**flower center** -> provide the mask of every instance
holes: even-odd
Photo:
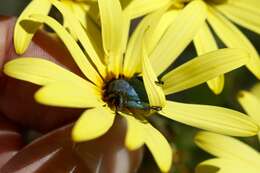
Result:
[[[104,89],[103,100],[108,103],[109,107],[114,110],[134,115],[135,117],[140,118],[147,116],[154,112],[154,111],[159,109],[160,108],[150,107],[148,97],[142,79],[139,77],[134,77],[130,79],[128,79],[121,77],[122,78],[109,80],[104,87]]]

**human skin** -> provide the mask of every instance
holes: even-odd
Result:
[[[107,173],[132,173],[137,172],[142,156],[140,150],[129,152],[124,146],[123,141],[125,130],[121,131],[124,124],[122,118],[118,118],[110,131],[98,139],[86,142],[78,143],[74,143],[71,139],[70,132],[73,124],[69,124],[44,135],[33,141],[23,148],[6,163],[0,170],[1,173],[43,173],[47,172],[64,173]]]
[[[20,149],[23,145],[22,136],[19,132],[20,129],[12,123],[5,118],[0,114],[0,168],[8,162],[8,160],[12,158]]]

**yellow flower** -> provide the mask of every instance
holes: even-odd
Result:
[[[259,127],[260,130],[260,113],[258,108],[260,107],[260,84],[257,84],[252,88],[250,92],[244,90],[239,92],[238,96],[238,100],[241,105],[246,112],[255,122]],[[260,142],[260,131],[259,129],[258,136]]]
[[[32,0],[28,5],[23,11],[19,17],[15,26],[14,33],[14,44],[16,51],[16,53],[21,54],[25,52],[29,45],[34,34],[41,25],[40,23],[33,27],[29,25],[25,21],[24,23],[20,23],[22,20],[27,18],[32,14],[42,14],[47,15],[50,11],[52,6],[50,0]],[[87,26],[92,29],[94,35],[97,29],[98,30],[94,22],[90,19],[92,19],[97,22],[98,18],[98,7],[94,0],[60,0],[61,3],[63,3],[64,7],[71,11],[84,27],[88,27]],[[63,23],[64,27],[65,27],[72,32],[71,34],[75,35],[68,24],[66,17],[64,18],[63,19]],[[25,27],[27,31],[30,30],[30,32],[26,32],[24,29]]]
[[[244,143],[234,138],[218,134],[207,132],[199,132],[195,138],[195,142],[199,147],[213,155],[217,157],[213,159],[207,160],[199,164],[196,169],[195,173],[217,173],[215,172],[224,173],[259,173],[260,167],[260,153]]]
[[[41,25],[41,23],[38,23],[37,26],[33,26],[29,25],[25,22],[24,23],[20,23],[22,20],[27,18],[32,14],[43,14],[45,15],[49,13],[52,6],[50,0],[32,0],[29,4],[23,11],[19,17],[15,26],[14,35],[14,44],[17,54],[22,54],[25,52],[29,45],[33,36],[36,31]],[[89,31],[93,35],[98,35],[100,28],[95,24],[100,24],[99,19],[99,14],[97,0],[59,0],[66,8],[71,11],[84,27],[88,27]],[[129,22],[130,19],[142,16],[157,9],[161,8],[169,4],[169,0],[141,0],[143,1],[135,0],[120,0],[124,8],[123,10],[125,16],[129,17]],[[71,33],[74,37],[76,35],[70,27],[69,23],[67,22],[67,18],[63,16],[63,26],[67,28]],[[30,30],[30,32],[27,32],[23,29]]]
[[[137,0],[120,0],[120,1],[122,5],[123,10],[130,19],[132,19],[143,16],[153,11],[161,8],[166,7],[170,4],[172,0],[141,0],[143,1]]]
[[[189,43],[193,36],[190,32],[195,33],[200,27],[200,23],[204,22],[206,11],[204,4],[199,1],[194,1],[187,6],[161,36],[156,35],[159,41],[154,45],[154,49],[148,48],[146,41],[155,31],[154,23],[158,21],[164,11],[155,12],[145,17],[138,26],[128,41],[129,18],[122,10],[119,0],[98,0],[98,4],[100,13],[102,41],[97,40],[98,36],[89,34],[88,30],[85,30],[75,16],[61,2],[54,0],[50,2],[66,17],[71,28],[76,35],[81,47],[78,44],[68,31],[54,19],[48,16],[39,14],[32,14],[22,21],[33,27],[40,23],[44,23],[50,26],[59,36],[70,52],[76,63],[84,75],[84,79],[69,71],[49,61],[38,58],[26,57],[13,60],[5,64],[4,69],[5,74],[18,79],[44,86],[36,92],[35,99],[40,103],[53,106],[79,108],[87,108],[75,124],[72,133],[73,140],[77,142],[94,139],[107,132],[113,123],[115,116],[122,116],[126,119],[128,128],[125,143],[130,150],[134,150],[145,144],[149,148],[161,171],[165,172],[169,171],[172,161],[172,149],[162,134],[151,125],[147,117],[156,112],[170,119],[196,127],[223,134],[237,136],[248,136],[255,135],[258,129],[249,117],[239,112],[224,108],[204,105],[188,104],[166,100],[165,96],[193,87],[221,74],[226,73],[247,63],[249,57],[246,51],[238,49],[223,49],[202,55],[163,75],[159,81],[156,77],[169,66]],[[193,20],[193,26],[187,30],[182,30],[190,21],[189,15],[195,13]],[[95,44],[101,42],[101,47]]]
[[[249,53],[251,57],[250,61],[245,66],[260,80],[260,61],[259,56],[256,50],[252,44],[244,34],[240,31],[238,27],[234,25],[231,21],[232,21],[250,30],[260,34],[260,1],[256,0],[199,0],[207,6],[207,22],[201,25],[201,29],[194,38],[193,41],[198,55],[199,55],[218,49],[218,46],[213,35],[209,27],[210,26],[226,47],[233,48],[241,48],[246,49]],[[181,12],[187,4],[191,3],[195,0],[173,0],[172,5],[168,10],[162,17],[158,25],[157,34],[163,33],[167,27],[172,21],[174,21],[179,12]],[[209,87],[215,94],[219,94],[223,90],[224,84],[224,75],[220,75],[220,76],[211,80],[207,82]],[[200,11],[195,11],[197,12],[190,13],[189,17],[195,21],[195,16],[201,13]],[[184,27],[183,30],[187,29],[188,31],[194,23],[192,22],[187,24],[185,29]],[[150,41],[150,44],[153,44],[153,41]],[[150,39],[152,40],[155,38],[151,37]]]

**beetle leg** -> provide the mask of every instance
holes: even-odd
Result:
[[[124,96],[120,94],[119,93],[119,98],[118,102],[119,100],[118,105],[119,110],[122,110],[124,107],[124,101],[125,103]]]
[[[150,109],[157,111],[161,111],[162,109],[162,107],[158,106],[150,106]]]
[[[159,80],[154,82],[156,83],[155,84],[159,86],[161,86],[165,83],[163,81]]]

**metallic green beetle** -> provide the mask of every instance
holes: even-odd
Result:
[[[148,97],[142,80],[138,77],[133,77],[135,78],[128,79],[122,78],[110,81],[107,85],[106,87],[106,91],[104,95],[104,100],[111,104],[110,106],[115,106],[117,112],[118,111],[129,113],[129,112],[137,116],[146,116],[152,113],[152,112],[160,110],[162,108],[158,107],[150,106],[149,103]]]

